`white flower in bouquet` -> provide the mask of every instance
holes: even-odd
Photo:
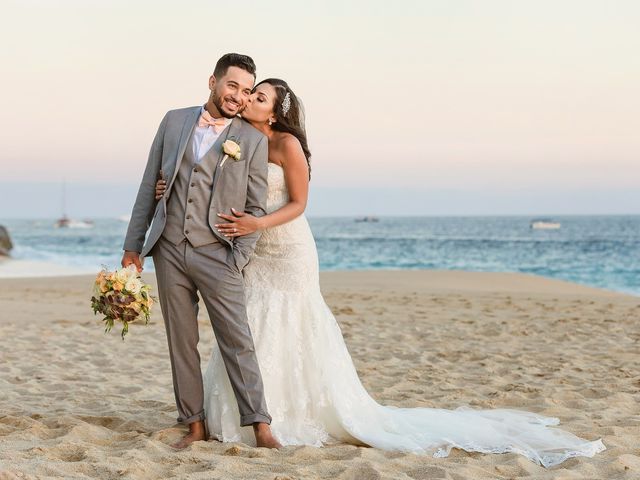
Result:
[[[116,281],[124,285],[131,277],[131,271],[127,268],[120,268],[122,269],[117,269],[114,273],[114,277]]]
[[[141,291],[142,286],[142,282],[137,278],[133,277],[135,278],[130,278],[126,283],[124,288],[129,292],[135,295],[138,295]]]

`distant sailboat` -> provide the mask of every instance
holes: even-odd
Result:
[[[93,228],[93,221],[89,220],[85,220],[79,221],[70,219],[66,213],[66,182],[63,181],[62,190],[62,217],[57,220],[54,225],[57,228]]]

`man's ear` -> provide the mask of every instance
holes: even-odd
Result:
[[[212,74],[209,79],[209,88],[212,92],[214,90],[216,83],[216,79],[214,75]]]

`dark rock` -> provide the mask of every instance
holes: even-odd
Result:
[[[13,245],[9,235],[8,229],[0,224],[0,256],[8,256],[10,251],[13,247]]]

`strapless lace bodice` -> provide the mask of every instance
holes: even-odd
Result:
[[[277,210],[286,204],[289,200],[289,195],[287,190],[283,168],[273,163],[268,163],[268,182],[267,205],[267,214]]]
[[[306,290],[318,285],[318,263],[316,247],[309,225],[304,214],[286,223],[264,230],[256,245],[255,250],[249,263],[244,269],[245,287],[246,291],[275,291],[288,292]],[[283,168],[273,163],[268,163],[268,174],[267,213],[271,213],[281,208],[289,202],[289,196]]]

